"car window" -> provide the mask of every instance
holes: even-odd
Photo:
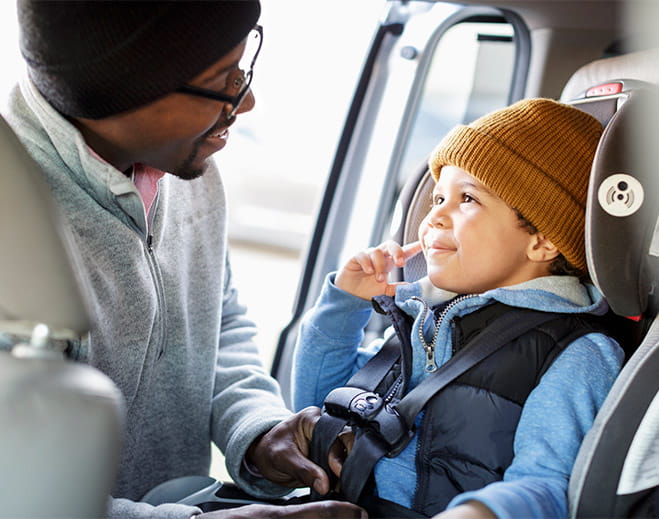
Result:
[[[456,124],[470,121],[483,114],[506,105],[508,101],[513,72],[515,53],[512,25],[503,21],[499,23],[465,21],[453,25],[440,37],[435,46],[417,107],[410,116],[413,121],[408,140],[403,152],[401,170],[401,178],[406,178],[408,172],[416,170],[437,142],[437,136],[445,134]]]

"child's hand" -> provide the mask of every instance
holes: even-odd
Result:
[[[345,266],[338,273],[334,282],[337,287],[360,298],[368,300],[379,295],[395,296],[397,285],[404,283],[388,283],[388,274],[395,268],[403,267],[407,261],[421,251],[421,245],[418,241],[402,246],[393,241],[387,241],[375,248],[371,248],[359,253],[349,260]]]
[[[458,505],[432,517],[432,519],[497,519],[497,516],[485,505],[477,501],[468,501],[463,504]]]

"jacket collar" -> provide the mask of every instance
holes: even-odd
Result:
[[[36,117],[47,136],[50,145],[54,147],[60,159],[68,169],[67,174],[93,197],[98,203],[112,212],[117,214],[117,207],[132,220],[139,228],[146,229],[143,205],[137,189],[131,179],[99,156],[88,146],[79,130],[66,118],[51,106],[27,77],[20,84],[20,91],[29,110],[25,117]],[[32,137],[39,143],[45,138],[42,133]]]
[[[472,304],[477,302],[482,303],[488,300],[496,300],[508,305],[539,310],[566,313],[592,313],[599,315],[606,313],[608,307],[601,293],[592,284],[582,284],[577,277],[569,276],[544,276],[514,286],[499,288],[485,292],[472,300]],[[406,310],[407,302],[412,297],[421,298],[431,307],[454,298],[457,294],[443,290],[433,286],[427,276],[414,283],[399,286],[395,297],[397,305]]]

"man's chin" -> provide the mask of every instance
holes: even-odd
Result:
[[[195,169],[191,170],[184,170],[170,173],[173,175],[183,180],[193,180],[198,178],[202,176],[205,170],[206,169]]]
[[[174,170],[169,173],[181,179],[186,180],[193,180],[202,176],[206,170],[208,166],[208,160],[210,159],[205,159],[201,164],[197,164],[192,162],[187,162],[178,167]]]

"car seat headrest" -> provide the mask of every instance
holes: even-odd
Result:
[[[419,225],[431,208],[432,193],[435,183],[428,169],[425,167],[420,170],[407,181],[398,198],[398,213],[402,220],[394,219],[399,226],[398,230],[392,230],[392,238],[401,243],[409,243],[417,240]],[[427,272],[425,258],[421,253],[408,260],[395,278],[399,281],[413,282],[425,276]]]
[[[75,266],[76,258],[51,197],[40,170],[4,119],[0,116],[0,250],[0,331],[29,336],[37,323],[49,326],[51,337],[60,338],[78,337],[89,330],[88,316],[81,291],[80,269]]]
[[[654,294],[659,268],[659,238],[657,234],[657,219],[659,203],[659,177],[655,170],[655,165],[648,162],[646,153],[639,153],[638,144],[645,140],[638,122],[644,120],[643,114],[656,100],[656,87],[648,85],[629,92],[626,100],[619,108],[606,127],[598,145],[591,172],[586,215],[586,250],[588,266],[592,279],[605,296],[614,312],[626,316],[638,316],[646,311],[650,297]]]
[[[593,61],[576,70],[563,89],[560,100],[564,102],[568,102],[579,97],[586,91],[596,85],[605,84],[615,78],[625,78],[629,80],[636,80],[652,84],[659,84],[659,49],[648,49]]]
[[[630,79],[614,79],[589,87],[567,103],[585,111],[596,118],[605,127],[617,111],[627,99],[632,91],[647,87],[648,83],[642,81]]]

